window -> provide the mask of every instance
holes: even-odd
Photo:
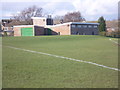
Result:
[[[76,27],[76,25],[72,25],[72,27]]]
[[[90,28],[93,26],[91,25],[87,26]]]
[[[78,25],[79,29],[81,26],[82,25]]]
[[[83,25],[84,28],[88,27],[86,26],[88,25]]]
[[[96,24],[94,27],[95,28],[97,28]]]

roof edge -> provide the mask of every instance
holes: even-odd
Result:
[[[35,25],[15,25],[17,26],[12,26],[15,27],[31,27]]]

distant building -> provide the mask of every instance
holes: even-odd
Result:
[[[106,28],[107,32],[113,32],[118,31],[118,20],[113,20],[111,21],[106,21]]]
[[[14,26],[13,28],[14,32],[14,36],[33,36],[48,35],[98,35],[99,32],[98,27],[99,24],[97,23],[87,23],[73,22],[63,23],[55,25],[53,25],[53,19],[51,17],[47,18],[43,17],[32,17],[33,21],[33,25],[22,25]]]
[[[17,26],[14,26],[13,31],[14,29],[14,36],[37,36],[44,35],[44,27],[43,26],[31,25],[21,25]]]
[[[98,23],[87,23],[73,22],[67,22],[69,23],[57,24],[59,25],[45,26],[50,29],[51,29],[51,34],[54,35],[98,35]]]
[[[107,32],[111,32],[116,31],[115,28],[107,27]]]
[[[2,19],[1,27],[0,34],[0,35],[5,36],[8,35],[6,36],[13,36],[14,34],[13,27],[10,27],[7,25],[13,21],[12,19]],[[6,35],[5,35],[5,34],[6,34]]]
[[[2,25],[5,26],[11,22],[12,22],[12,19],[2,19]]]

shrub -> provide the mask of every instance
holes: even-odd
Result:
[[[104,30],[103,32],[99,32],[99,35],[104,36],[106,36],[106,32]]]
[[[7,36],[7,32],[5,30],[4,32],[4,36]]]

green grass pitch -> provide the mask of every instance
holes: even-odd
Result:
[[[2,54],[3,76],[3,88],[117,88],[118,86],[118,71],[113,70],[97,66],[94,65],[81,62],[78,62],[60,58],[50,56],[34,53],[13,49],[5,46],[10,46],[41,52],[58,55],[58,56],[62,56],[76,59],[88,61],[107,66],[111,67],[118,68],[118,45],[112,42],[106,37],[87,35],[79,35],[73,36],[75,35],[71,36],[55,36],[23,37],[4,37],[2,38],[3,46]]]

